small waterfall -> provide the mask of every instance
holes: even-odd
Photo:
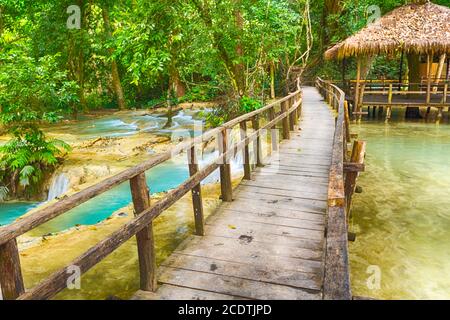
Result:
[[[61,174],[56,174],[53,176],[51,184],[49,190],[47,201],[50,201],[62,195],[68,191],[69,187],[69,180],[65,174],[63,173],[59,173]]]

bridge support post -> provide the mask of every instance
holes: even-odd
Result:
[[[262,159],[262,151],[261,138],[260,134],[258,134],[256,140],[256,146],[255,150],[256,160],[256,165],[257,167],[261,167],[263,166]],[[260,117],[256,116],[252,118],[252,125],[255,132],[259,130],[260,129],[259,118]]]
[[[295,111],[292,111],[289,115],[289,129],[290,131],[294,131],[295,129]],[[294,101],[292,97],[288,99],[288,112],[291,109],[294,103]]]
[[[285,116],[282,121],[282,125],[283,139],[290,139],[289,124],[289,116],[287,113],[287,105],[286,101],[285,101],[281,103],[281,110],[285,115]]]
[[[2,296],[4,300],[12,300],[16,299],[25,292],[21,270],[20,259],[16,239],[14,239],[0,246],[0,283],[2,292]]]
[[[276,126],[275,124],[274,126],[270,128],[271,134],[271,140],[272,148],[272,152],[278,150],[278,138]],[[273,121],[275,118],[275,111],[273,107],[269,109],[269,121]]]
[[[245,144],[244,148],[243,149],[243,158],[244,176],[243,180],[251,180],[251,171],[250,162],[249,149],[248,144]],[[242,121],[240,124],[240,128],[241,140],[245,140],[248,136],[247,131],[247,125],[246,121]]]
[[[204,236],[204,216],[202,200],[201,188],[201,184],[199,182],[191,191],[193,206],[195,225],[195,234],[199,236]],[[195,145],[191,147],[191,148],[188,154],[189,172],[191,177],[198,172],[199,168],[196,154]]]
[[[220,166],[220,171],[221,191],[222,201],[227,202],[232,202],[232,188],[231,173],[231,169],[228,157],[225,157],[222,164]],[[228,151],[228,131],[224,128],[219,134],[219,152],[221,156]]]
[[[151,223],[140,231],[136,235],[139,259],[140,281],[140,290],[147,291],[155,292],[157,288],[156,269],[157,269],[156,262],[156,258],[153,231],[153,224]],[[145,173],[141,173],[130,180],[130,184],[134,208],[134,212],[137,217],[139,215],[150,207],[150,198],[149,189],[146,182]]]

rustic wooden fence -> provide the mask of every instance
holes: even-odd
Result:
[[[365,142],[361,141],[355,141],[350,156],[347,144],[351,142],[350,125],[348,103],[345,99],[345,93],[335,85],[330,82],[317,78],[316,87],[327,102],[337,113],[332,155],[332,159],[329,177],[327,222],[324,285],[324,299],[352,299],[349,274],[348,251],[348,221],[351,203],[351,199],[356,187],[356,179],[359,173],[364,170]]]
[[[203,135],[179,144],[172,149],[86,189],[0,229],[0,283],[3,299],[49,299],[66,288],[68,279],[73,274],[69,271],[72,266],[77,266],[83,274],[97,264],[131,238],[136,235],[139,259],[140,279],[140,289],[146,291],[155,291],[157,286],[155,249],[152,223],[154,219],[190,191],[192,195],[196,235],[204,236],[204,222],[201,189],[201,181],[220,168],[220,176],[222,200],[227,202],[232,200],[232,183],[230,159],[235,152],[243,152],[245,179],[249,179],[252,168],[250,161],[249,144],[252,143],[256,150],[257,164],[261,163],[262,151],[261,140],[268,130],[272,137],[272,146],[277,148],[278,138],[276,126],[281,123],[282,139],[289,139],[290,132],[298,120],[302,104],[302,94],[297,80],[297,90],[284,98],[233,120],[217,128],[207,131]],[[32,289],[25,290],[17,242],[17,237],[61,215],[87,201],[126,181],[130,182],[135,217],[109,236],[78,257],[65,267],[55,272]],[[146,171],[184,152],[188,155],[190,177],[175,189],[167,193],[164,198],[154,204],[150,204],[150,195],[145,176]],[[200,170],[195,157],[197,148],[204,142],[217,139],[220,151],[218,157],[210,164]],[[241,140],[231,146],[228,131],[239,125],[241,132]],[[247,122],[252,122],[253,131],[250,135],[247,130]],[[267,116],[267,122],[260,121]]]

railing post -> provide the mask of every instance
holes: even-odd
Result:
[[[251,173],[250,160],[249,149],[249,145],[250,144],[246,143],[243,149],[243,158],[244,176],[244,180],[251,180]],[[248,136],[247,131],[247,124],[245,120],[240,123],[241,141],[245,140]]]
[[[2,296],[4,300],[14,300],[16,299],[25,292],[24,287],[23,279],[21,271],[20,257],[19,254],[16,239],[14,239],[0,246],[0,284],[2,292]]]
[[[261,167],[263,166],[262,161],[262,151],[261,138],[260,134],[257,134],[256,141],[256,146],[255,150],[256,158],[256,165],[257,167]],[[255,132],[259,131],[260,127],[259,120],[259,116],[257,115],[252,118],[252,125]]]
[[[291,111],[289,115],[289,127],[290,131],[294,131],[295,129],[295,117],[294,115],[295,111]],[[292,107],[294,103],[294,100],[292,96],[288,101],[288,111],[291,110]]]
[[[136,235],[139,259],[140,281],[140,289],[144,291],[150,291],[155,292],[157,288],[156,269],[156,257],[153,233],[153,224],[151,223],[140,231]],[[137,217],[139,215],[150,207],[150,198],[149,189],[146,182],[145,173],[141,173],[130,180],[130,185],[134,208],[134,212]]]
[[[346,99],[344,102],[344,110],[346,134],[346,141],[347,143],[351,142],[350,125],[350,120],[348,106],[348,102]]]
[[[277,151],[278,149],[278,138],[277,133],[276,124],[270,128],[271,134],[272,151]],[[274,107],[271,107],[269,110],[269,121],[273,121],[275,118],[275,112]]]
[[[223,162],[220,166],[220,171],[221,191],[222,201],[227,202],[232,202],[232,189],[231,172],[231,168],[229,162],[228,157],[224,157]],[[228,151],[228,129],[224,128],[219,134],[218,139],[219,137],[219,150],[221,156]]]
[[[201,188],[201,184],[199,182],[191,191],[192,199],[194,215],[195,225],[195,234],[199,236],[204,236],[204,216],[202,200]],[[190,176],[194,175],[198,172],[199,168],[197,160],[195,145],[193,145],[190,149],[188,153],[189,169]]]
[[[301,112],[301,96],[299,92],[298,94],[296,94],[294,99],[294,103],[298,104],[298,105],[295,111],[294,124],[298,126],[299,124],[299,119]]]
[[[283,139],[290,139],[289,124],[289,116],[287,113],[287,105],[286,101],[285,101],[281,103],[281,110],[284,115],[285,113],[285,117],[282,120],[282,127],[283,135]]]
[[[351,207],[352,196],[355,190],[356,184],[356,180],[359,174],[358,172],[347,172],[345,176],[345,195],[346,201],[347,215],[350,211]],[[362,141],[354,141],[350,162],[352,163],[363,164],[365,155],[366,146],[366,142]]]

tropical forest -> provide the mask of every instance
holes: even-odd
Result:
[[[356,300],[360,299],[401,300],[450,299],[450,255],[450,219],[448,191],[450,187],[450,0],[64,0],[56,1],[0,0],[0,299],[113,300],[219,300],[230,299],[295,300]]]

